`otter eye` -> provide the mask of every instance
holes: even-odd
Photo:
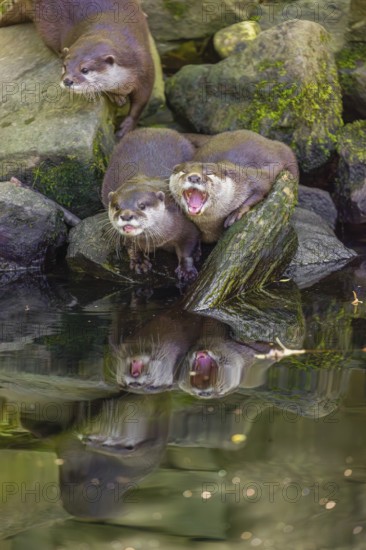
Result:
[[[146,205],[144,203],[140,203],[139,205],[138,203],[138,207],[140,210],[144,210],[146,207]]]
[[[84,67],[84,68],[81,69],[81,73],[86,74],[90,73],[89,72],[89,69],[88,69]]]

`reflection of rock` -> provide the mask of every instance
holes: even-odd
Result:
[[[242,52],[232,55],[215,65],[186,66],[166,82],[167,96],[173,110],[181,117],[187,120],[198,132],[211,134],[234,129],[244,128],[256,131],[266,136],[289,144],[295,153],[303,170],[307,172],[324,164],[335,150],[336,138],[342,123],[341,114],[341,97],[336,68],[333,56],[329,49],[329,35],[321,25],[310,21],[292,20],[263,32]]]
[[[318,354],[305,354],[299,357],[292,357],[285,359],[269,372],[266,387],[261,388],[260,395],[267,404],[272,404],[297,416],[305,416],[316,420],[332,413],[338,409],[341,399],[347,392],[350,370],[346,368],[336,368],[331,353],[326,356],[329,363],[324,365],[320,368],[314,368],[322,359],[320,350]]]
[[[247,442],[248,435],[253,425],[266,407],[262,402],[254,397],[248,397],[237,393],[220,399],[215,399],[209,402],[196,400],[189,403],[177,398],[175,403],[170,425],[169,436],[169,445],[183,447],[198,447],[237,450],[243,448]]]
[[[253,347],[234,341],[229,335],[229,327],[214,319],[206,318],[202,328],[200,337],[193,347],[188,352],[180,371],[179,380],[179,387],[189,393],[198,397],[211,399],[221,397],[234,392],[239,386],[244,387],[260,386],[263,382],[265,372],[274,361],[267,362],[256,360],[255,355],[259,350],[265,353],[269,350],[269,346],[264,345],[260,347],[253,345]]]
[[[121,387],[132,392],[139,392],[150,393],[171,390],[176,379],[176,375],[182,359],[197,337],[201,326],[202,320],[199,316],[191,314],[179,309],[174,309],[162,312],[140,328],[133,331],[126,336],[123,334],[126,330],[124,312],[119,315],[116,323],[112,326],[110,341],[109,376]]]
[[[352,258],[356,257],[356,253],[352,250],[347,248],[338,240],[330,226],[319,216],[315,213],[301,208],[297,208],[291,222],[297,233],[299,244],[296,254],[286,271],[286,275],[290,277],[302,288],[310,286],[334,271],[339,269],[348,263]]]
[[[336,183],[335,199],[338,204],[341,215],[343,221],[354,223],[366,223],[366,121],[358,121],[351,124],[348,124],[342,129],[338,145],[338,151],[340,156],[340,160],[335,185]]]
[[[63,215],[56,206],[49,203],[45,198],[31,190],[19,187],[15,184],[3,181],[0,185],[0,266],[2,272],[10,271],[39,269],[44,268],[47,262],[51,262],[55,259],[57,248],[64,244],[66,240],[66,226],[63,219]]]
[[[57,447],[59,457],[63,461],[60,470],[61,495],[65,509],[74,516],[92,519],[109,519],[120,515],[128,498],[133,499],[133,492],[137,487],[137,482],[158,466],[165,448],[168,433],[169,413],[169,400],[165,397],[152,397],[125,396],[117,399],[103,400],[96,416],[88,415],[87,408],[81,415],[72,435],[63,435]]]

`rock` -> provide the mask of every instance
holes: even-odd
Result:
[[[225,58],[234,53],[244,50],[247,45],[254,39],[257,37],[261,30],[258,24],[254,21],[244,21],[219,30],[214,36],[214,45],[215,49],[221,58]]]
[[[350,0],[337,0],[337,2],[313,2],[313,0],[302,0],[277,2],[277,0],[270,0],[262,3],[253,10],[253,14],[260,25],[262,30],[266,30],[290,20],[312,21],[320,24],[327,30],[330,36],[329,46],[333,52],[338,51],[344,44],[346,39]]]
[[[61,211],[55,206],[51,204],[43,197],[30,189],[25,189],[8,182],[0,182],[0,268],[1,272],[38,269],[45,267],[46,263],[55,259],[56,249],[65,243],[67,231]]]
[[[334,271],[339,269],[356,256],[354,251],[345,247],[337,238],[327,222],[322,219],[319,215],[303,208],[296,208],[295,213],[292,219],[292,225],[296,232],[298,239],[298,249],[285,274],[286,276],[290,277],[302,288],[310,286]]]
[[[296,154],[302,169],[308,172],[325,164],[335,150],[337,134],[342,124],[341,112],[342,106],[340,90],[334,58],[328,47],[329,35],[320,24],[307,21],[289,21],[263,32],[244,50],[214,65],[186,66],[166,82],[166,92],[169,103],[178,116],[189,122],[197,132],[213,134],[228,130],[244,128],[256,131],[270,138],[282,141],[290,145]]]
[[[200,271],[197,279],[191,286],[184,299],[183,306],[190,311],[197,312],[220,307],[232,298],[240,294],[249,295],[254,291],[260,290],[279,278],[290,262],[295,253],[297,246],[297,240],[289,221],[293,213],[297,197],[297,181],[287,172],[282,172],[277,179],[267,197],[227,230],[223,234]]]
[[[357,121],[345,126],[340,135],[338,145],[338,151],[340,158],[335,184],[335,193],[334,197],[339,209],[342,220],[346,222],[355,223],[366,223],[366,121]]]
[[[307,187],[299,184],[298,201],[298,205],[302,208],[313,212],[319,215],[322,219],[326,221],[331,228],[335,229],[337,218],[337,210],[331,197],[327,191],[320,189]]]
[[[351,0],[350,4],[349,23],[349,32],[347,37],[350,42],[366,42],[366,5],[364,0]]]
[[[247,3],[241,3],[236,0],[227,0],[223,2],[208,2],[204,0],[142,0],[142,6],[148,17],[148,23],[151,31],[158,44],[159,51],[164,48],[168,42],[174,42],[185,39],[196,39],[212,35],[221,28],[250,18],[256,7],[257,0]]]
[[[153,269],[148,275],[137,275],[129,269],[129,262],[127,254],[118,237],[113,236],[107,213],[102,213],[86,219],[70,231],[69,239],[70,243],[67,255],[67,262],[74,271],[109,280],[116,281],[130,285],[137,284],[157,287],[166,286],[170,283],[174,285],[176,280],[174,272],[178,262],[174,254],[170,254],[160,250],[156,251],[155,255],[152,259]]]
[[[347,120],[353,120],[359,118],[366,118],[366,43],[351,43],[337,54],[336,58],[338,69],[340,83],[342,90],[344,109],[344,118]]]

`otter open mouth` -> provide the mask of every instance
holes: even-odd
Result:
[[[142,228],[127,224],[122,227],[122,231],[125,233],[129,234],[134,233],[138,231],[141,231],[141,229]]]
[[[195,355],[193,367],[193,371],[191,373],[190,382],[192,387],[202,390],[206,389],[216,384],[218,372],[218,366],[216,362],[210,355],[207,351],[198,351]]]
[[[188,207],[188,210],[191,215],[198,215],[201,211],[207,199],[207,194],[195,188],[191,188],[184,191],[183,196],[185,200]]]

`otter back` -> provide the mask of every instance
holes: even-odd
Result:
[[[194,152],[194,148],[190,142],[176,131],[168,129],[159,129],[148,128],[144,129],[138,129],[128,134],[118,143],[113,152],[102,186],[102,199],[104,206],[108,209],[108,194],[138,175],[142,175],[153,178],[168,179],[175,165],[192,159]]]

